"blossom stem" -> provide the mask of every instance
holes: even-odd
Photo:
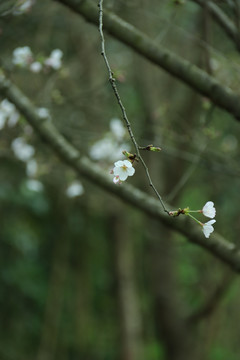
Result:
[[[186,213],[186,215],[187,215],[197,222],[199,224],[202,226],[202,223],[189,213]]]

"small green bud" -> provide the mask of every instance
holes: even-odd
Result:
[[[150,148],[149,146],[149,151],[158,152],[162,150],[160,149],[162,148],[158,147],[151,146]]]

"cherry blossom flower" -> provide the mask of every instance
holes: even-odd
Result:
[[[62,63],[61,59],[63,55],[63,53],[60,49],[56,49],[51,52],[50,57],[45,60],[45,65],[46,65],[56,70],[60,69],[62,65]]]
[[[35,61],[32,63],[31,64],[29,68],[31,69],[29,70],[35,73],[39,73],[42,69],[42,64],[40,62],[36,61]]]
[[[203,215],[210,218],[214,218],[216,214],[216,210],[214,206],[214,203],[212,201],[208,201],[204,206],[202,210]]]
[[[214,229],[212,225],[213,224],[217,221],[215,220],[209,220],[211,221],[206,222],[208,223],[202,224],[203,228],[203,232],[206,238],[209,238],[210,234],[214,231]]]
[[[13,58],[12,60],[13,64],[18,65],[22,67],[27,67],[32,61],[32,52],[30,48],[31,47],[25,46],[24,47],[20,47],[16,48],[13,52]]]
[[[110,122],[110,128],[111,132],[115,138],[119,141],[122,141],[126,133],[126,130],[123,125],[121,120],[117,118],[113,118]]]
[[[39,117],[43,119],[48,118],[50,117],[50,113],[48,109],[43,107],[41,107],[37,109],[37,113]]]
[[[42,192],[44,190],[44,186],[43,185],[40,181],[33,179],[28,179],[26,182],[26,186],[28,189],[29,190],[35,192]]]
[[[70,198],[78,197],[84,193],[84,189],[82,184],[81,183],[81,182],[76,180],[71,183],[66,190],[66,195]]]
[[[19,159],[25,162],[26,162],[31,159],[35,152],[35,151],[34,147],[26,143],[25,139],[21,137],[17,137],[19,138],[16,138],[12,141],[11,146],[15,156]]]
[[[113,172],[116,178],[118,176],[120,181],[124,181],[126,180],[128,176],[133,176],[135,172],[135,170],[133,167],[131,162],[127,160],[123,160],[123,161],[120,160],[114,163],[115,167],[114,166]]]
[[[4,127],[7,120],[8,120],[8,126],[11,127],[15,126],[19,118],[19,114],[14,105],[6,99],[4,99],[0,104],[0,131]]]

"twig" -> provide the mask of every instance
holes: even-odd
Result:
[[[192,243],[199,246],[221,260],[237,273],[240,273],[240,248],[235,244],[230,242],[215,232],[208,240],[202,234],[202,232],[193,225],[189,224],[188,219],[183,218],[179,221],[175,221],[170,217],[164,215],[161,210],[161,206],[158,200],[136,188],[128,184],[123,187],[117,186],[113,183],[102,169],[87,158],[81,155],[76,147],[75,147],[61,135],[53,123],[46,118],[44,119],[39,116],[37,110],[30,101],[10,80],[6,79],[0,70],[0,94],[13,103],[26,119],[29,124],[33,127],[40,136],[52,149],[60,158],[64,162],[79,174],[108,192],[115,195],[130,205],[135,207],[149,216],[156,219],[169,228],[182,234]]]
[[[149,181],[149,185],[151,186],[158,198],[163,208],[164,212],[169,213],[165,206],[161,196],[154,185],[150,176],[148,168],[142,157],[139,151],[143,148],[138,145],[138,144],[133,133],[129,119],[128,119],[126,111],[118,91],[114,76],[112,71],[106,54],[105,45],[105,40],[103,30],[103,0],[99,0],[99,5],[98,3],[99,11],[99,29],[101,40],[101,49],[102,47],[101,54],[105,62],[109,75],[109,80],[118,103],[122,113],[123,118],[125,122],[131,139],[134,145],[137,155],[138,158],[142,164],[145,170],[147,177]]]

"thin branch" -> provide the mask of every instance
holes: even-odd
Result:
[[[142,164],[145,170],[150,186],[154,191],[158,198],[163,208],[164,212],[169,213],[165,206],[161,196],[153,183],[147,166],[141,155],[139,150],[143,149],[143,147],[139,146],[136,140],[132,130],[131,125],[126,112],[125,108],[123,104],[114,78],[113,73],[106,54],[105,45],[105,40],[103,30],[103,0],[99,0],[99,32],[100,32],[102,52],[101,53],[104,59],[109,75],[109,80],[118,103],[122,113],[123,118],[125,122],[131,139],[134,145],[136,152],[138,158]]]
[[[224,86],[204,71],[200,69],[192,63],[169,51],[162,46],[160,47],[146,35],[128,23],[109,11],[104,10],[104,27],[106,31],[122,42],[129,46],[138,53],[165,70],[172,75],[185,83],[199,93],[209,98],[216,105],[234,115],[237,120],[240,121],[240,97],[229,88]],[[99,23],[99,15],[96,3],[90,0],[81,1],[77,0],[56,0],[67,6],[77,13],[83,16],[86,20],[98,25]]]
[[[233,270],[240,273],[240,249],[234,244],[228,241],[216,233],[212,234],[210,238],[206,239],[198,226],[189,222],[187,218],[173,218],[162,213],[162,208],[158,200],[128,184],[121,186],[116,186],[110,177],[106,175],[102,168],[91,162],[88,158],[81,156],[79,151],[64,138],[48,118],[44,119],[39,116],[37,110],[26,96],[9,80],[8,81],[2,73],[0,76],[0,94],[12,102],[41,137],[52,149],[58,155],[60,159],[66,163],[79,174],[108,192],[115,195],[128,204],[132,205],[152,218],[156,218],[164,225],[177,232],[182,234],[192,243],[198,245],[228,265]]]

